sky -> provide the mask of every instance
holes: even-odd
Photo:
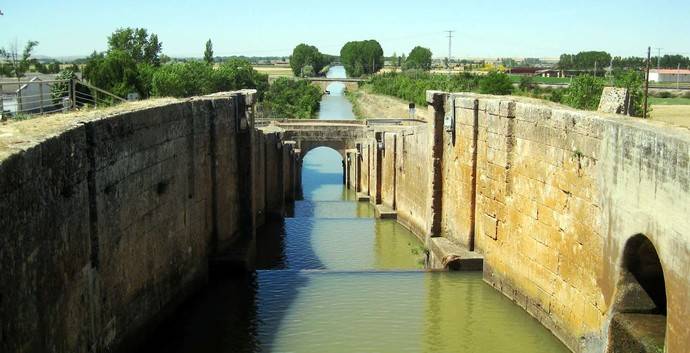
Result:
[[[452,56],[464,58],[523,57],[557,58],[561,53],[576,53],[583,50],[604,50],[620,56],[645,56],[647,46],[661,49],[662,54],[677,53],[690,56],[690,1],[686,0],[585,0],[569,1],[565,4],[555,0],[502,0],[484,1],[442,0],[406,1],[368,0],[322,1],[301,0],[263,1],[209,0],[190,1],[128,0],[111,1],[103,0],[0,0],[0,48],[16,41],[22,46],[28,39],[40,42],[35,54],[56,57],[81,56],[106,49],[108,35],[119,27],[143,27],[158,35],[163,44],[163,53],[175,57],[199,57],[203,55],[205,40],[212,39],[216,55],[287,56],[298,43],[316,45],[323,53],[338,54],[342,45],[351,40],[378,39],[387,55],[407,53],[414,47],[420,45],[431,49],[435,57],[447,57],[448,41],[446,30],[454,30]]]

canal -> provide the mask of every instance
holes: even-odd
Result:
[[[150,339],[144,352],[475,352],[555,353],[568,351],[553,335],[519,307],[482,281],[481,273],[427,272],[423,270],[424,248],[414,235],[393,220],[377,220],[369,203],[355,201],[354,194],[343,186],[341,157],[335,150],[318,147],[303,157],[303,200],[295,202],[293,217],[264,226],[257,234],[257,271],[242,278],[212,281],[209,287],[188,303]],[[335,82],[329,89],[332,94],[323,98],[320,119],[353,119],[352,107],[342,93],[344,86]],[[328,77],[346,77],[342,67],[333,67]]]

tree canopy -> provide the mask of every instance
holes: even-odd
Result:
[[[612,58],[609,53],[602,51],[584,51],[574,55],[570,54],[561,54],[558,66],[560,69],[593,70],[596,64],[600,68],[608,66]]]
[[[307,119],[312,118],[319,108],[322,94],[320,90],[315,86],[303,80],[295,80],[283,77],[273,82],[265,96],[265,106],[271,117],[278,118],[288,118]]]
[[[367,74],[372,74],[377,72],[384,67],[384,63],[383,50],[380,44],[374,40],[367,40],[363,41],[354,41],[346,43],[341,50],[340,54],[342,62],[349,77],[358,77]]]
[[[295,47],[290,58],[290,66],[295,76],[312,76],[321,71],[329,62],[329,57],[319,52],[317,47],[301,43]],[[307,66],[311,66],[311,71],[306,74],[304,68]]]
[[[162,43],[158,40],[158,36],[153,33],[149,35],[147,30],[143,28],[119,28],[108,39],[108,52],[117,51],[122,51],[130,55],[133,60],[138,63],[147,63],[154,66],[160,66],[160,54],[162,50]]]
[[[430,49],[417,46],[410,53],[406,60],[404,65],[405,69],[419,69],[427,71],[431,69],[432,59],[432,53]]]

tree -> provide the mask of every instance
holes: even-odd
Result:
[[[405,69],[419,69],[427,71],[431,69],[432,59],[432,53],[430,49],[417,46],[410,53],[404,65]]]
[[[327,65],[326,58],[316,47],[305,44],[300,44],[293,49],[293,53],[290,59],[290,65],[295,76],[306,76],[303,70],[305,66],[312,66],[312,74],[319,72]]]
[[[137,63],[147,63],[156,66],[160,66],[160,54],[162,50],[162,43],[158,41],[158,36],[154,34],[149,35],[147,30],[143,28],[119,28],[108,39],[108,43],[109,47],[108,52],[115,51],[122,51],[130,55],[133,60]]]
[[[258,98],[262,99],[264,94],[268,89],[268,75],[262,74],[255,70],[249,61],[235,58],[228,60],[219,66],[219,68],[212,73],[213,92],[228,91],[242,89],[257,89]]]
[[[163,66],[153,74],[152,81],[152,92],[154,96],[188,97],[205,94],[209,93],[212,89],[212,82],[213,68],[206,64],[198,61],[191,61],[183,63],[174,63]]]
[[[319,108],[322,93],[318,88],[308,82],[301,80],[295,80],[283,77],[275,81],[271,86],[265,96],[265,105],[271,116],[275,118],[288,118],[307,119],[312,118]]]
[[[94,52],[89,58],[89,60],[83,71],[83,77],[89,81],[92,85],[111,92],[121,97],[125,97],[132,92],[137,92],[143,97],[148,97],[148,92],[142,86],[136,61],[126,52],[118,50],[113,50],[106,54]]]
[[[364,41],[355,41],[346,43],[341,50],[341,60],[349,77],[358,77],[367,74],[372,74],[382,69],[384,65],[383,50],[380,44],[374,40],[368,40]]]
[[[210,38],[206,43],[205,45],[204,60],[207,64],[213,64],[214,60],[213,54],[214,54],[213,50],[213,46]]]
[[[62,99],[70,96],[70,90],[71,80],[76,80],[77,76],[75,72],[70,69],[59,71],[55,79],[56,81],[51,87],[51,96],[54,104],[56,105],[61,103]],[[94,103],[90,89],[83,85],[76,85],[77,94],[75,96],[78,105],[81,106]]]
[[[480,93],[484,94],[505,95],[511,94],[513,89],[512,81],[508,75],[504,73],[496,71],[491,71],[485,76],[480,79],[479,84]]]
[[[56,61],[53,61],[48,65],[47,69],[49,73],[59,73],[60,71],[60,62]]]
[[[598,106],[604,86],[604,82],[602,79],[589,75],[583,75],[574,78],[570,85],[566,90],[562,98],[562,102],[565,104],[578,109],[596,110]]]
[[[22,53],[18,53],[18,46],[16,41],[8,47],[10,48],[0,48],[0,56],[3,57],[6,62],[5,67],[3,70],[7,76],[14,76],[19,81],[23,77],[35,60],[31,58],[32,52],[38,44],[38,41],[28,41],[23,50]]]

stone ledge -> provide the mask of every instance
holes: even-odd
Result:
[[[366,202],[370,201],[370,196],[363,193],[358,192],[357,195],[357,201],[362,202]]]
[[[397,211],[396,211],[389,207],[384,205],[376,205],[375,208],[375,214],[376,218],[383,219],[397,219]]]
[[[483,256],[475,252],[471,252],[462,246],[454,243],[447,238],[439,237],[433,237],[428,240],[428,244],[430,255],[430,264],[433,269],[441,269],[453,271],[483,271]]]
[[[666,328],[666,317],[662,315],[638,314],[615,314],[611,322],[609,331],[610,339],[609,353],[663,353]]]

